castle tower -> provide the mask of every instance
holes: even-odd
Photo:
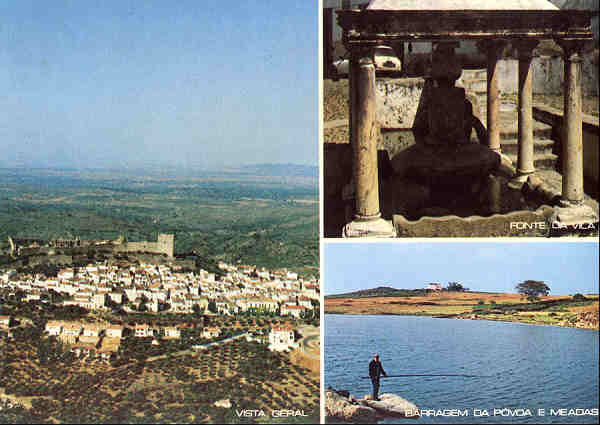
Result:
[[[168,255],[170,257],[174,256],[174,234],[159,234],[157,241],[158,247],[161,252]]]

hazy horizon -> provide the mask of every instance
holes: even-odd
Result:
[[[261,2],[242,1],[198,2],[187,0],[169,4],[158,0],[140,1],[75,2],[63,0],[47,3],[29,1],[0,4],[0,88],[3,93],[0,103],[0,136],[5,154],[0,161],[0,167],[47,168],[118,168],[171,167],[209,169],[267,163],[294,163],[317,166],[318,8],[306,1],[291,5],[273,0]]]
[[[90,166],[86,167],[82,166],[24,166],[14,165],[4,166],[0,163],[0,170],[23,170],[28,171],[37,170],[60,171],[75,171],[79,172],[92,171],[147,171],[151,172],[158,169],[206,172],[237,171],[246,168],[271,166],[282,167],[301,167],[307,169],[318,170],[318,165],[293,163],[294,162],[283,162],[263,163],[259,162],[253,163],[225,164],[211,167],[210,165],[206,166],[193,167],[185,164],[164,164],[148,162],[124,169],[120,169],[114,166],[109,165],[94,167]]]

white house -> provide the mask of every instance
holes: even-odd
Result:
[[[283,305],[281,308],[281,316],[286,316],[290,315],[297,318],[300,318],[302,313],[306,311],[306,307],[302,306],[294,305]]]
[[[123,293],[121,292],[109,292],[108,295],[109,299],[118,304],[122,304],[123,300]]]
[[[220,329],[216,327],[207,327],[203,329],[202,337],[207,339],[212,338],[218,337],[221,333]]]
[[[68,280],[73,278],[74,276],[74,270],[71,268],[67,268],[69,269],[64,269],[59,271],[57,275],[58,279],[63,280]]]
[[[301,295],[298,299],[298,305],[302,306],[308,309],[313,309],[313,305],[310,298],[302,296]]]
[[[73,323],[64,323],[63,325],[62,334],[69,336],[72,336],[77,337],[81,334],[82,330],[82,326],[81,324],[76,322],[71,322]]]
[[[124,330],[123,326],[119,325],[109,325],[105,330],[106,337],[111,338],[122,338],[123,336],[123,330]]]
[[[164,331],[165,338],[179,339],[181,337],[181,333],[180,330],[176,327],[166,327],[165,326]]]
[[[269,334],[269,344],[268,348],[272,351],[284,351],[292,348],[292,349],[297,347],[297,344],[295,343],[294,330],[288,327],[277,327],[273,328]]]
[[[154,330],[147,324],[136,324],[134,329],[134,333],[136,337],[150,337],[154,335]]]
[[[49,335],[53,335],[57,336],[61,334],[62,330],[62,322],[56,321],[50,321],[46,323],[45,330]]]
[[[83,336],[90,337],[99,337],[103,331],[103,327],[97,324],[85,324],[83,328]]]
[[[9,328],[12,320],[11,321],[11,316],[0,316],[0,328]]]

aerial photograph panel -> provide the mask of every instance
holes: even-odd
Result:
[[[291,6],[277,1],[166,2],[158,1],[57,2],[2,2],[0,9],[0,141],[3,153],[0,159],[0,423],[318,423],[320,419],[320,309],[317,104],[318,8],[306,1]]]

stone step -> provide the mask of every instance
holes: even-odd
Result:
[[[541,154],[552,153],[554,141],[550,139],[540,139],[536,138],[534,141],[534,154]],[[501,147],[502,153],[509,154],[516,154],[518,151],[518,141],[515,137],[511,139],[507,139],[501,140]]]
[[[463,69],[461,76],[461,80],[476,79],[487,79],[487,70],[485,69]]]
[[[542,154],[534,154],[534,167],[537,169],[554,169],[558,156],[554,154],[548,153]],[[508,153],[504,155],[506,155],[512,162],[516,169],[517,166],[517,153],[510,154],[512,153]]]
[[[504,140],[517,139],[518,137],[518,118],[514,117],[508,118],[501,115],[500,139]],[[533,130],[534,138],[539,139],[551,139],[552,135],[552,126],[546,124],[538,121],[533,120],[534,128]]]
[[[479,96],[483,93],[483,94],[487,95],[487,79],[469,79],[467,80],[463,80],[462,83],[465,89],[475,93]]]

